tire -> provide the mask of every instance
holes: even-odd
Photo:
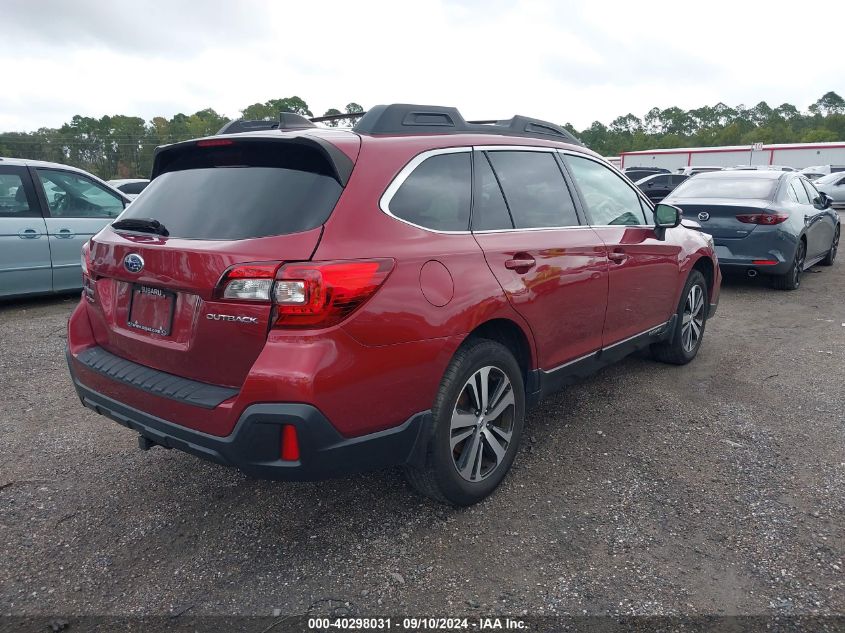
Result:
[[[687,364],[695,358],[700,347],[704,333],[709,305],[709,296],[707,283],[702,273],[697,270],[692,270],[684,287],[676,313],[677,317],[673,333],[670,339],[651,346],[652,357],[661,362],[678,365]]]
[[[772,277],[770,282],[775,289],[790,291],[798,289],[800,285],[806,254],[806,243],[802,238],[799,242],[793,261],[792,265],[786,274]]]
[[[829,266],[833,265],[837,254],[839,241],[840,237],[840,229],[837,225],[834,235],[831,247],[824,259],[820,262],[822,265]]]
[[[459,506],[467,506],[479,502],[495,490],[510,469],[518,449],[524,424],[525,398],[522,373],[512,353],[503,344],[487,339],[476,338],[468,340],[456,353],[443,376],[432,410],[434,427],[424,468],[405,466],[404,471],[408,481],[419,493],[441,502]],[[480,408],[474,398],[483,379],[487,383],[488,403],[482,400]],[[475,415],[484,405],[501,409],[498,416],[485,418]],[[499,446],[494,451],[493,441]]]

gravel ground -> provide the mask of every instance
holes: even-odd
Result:
[[[138,451],[135,434],[81,407],[70,385],[64,360],[64,326],[76,298],[33,300],[0,306],[0,550],[0,614],[247,614],[300,613],[320,599],[343,599],[352,614],[470,615],[507,614],[708,614],[845,615],[845,266],[841,259],[833,268],[818,267],[806,274],[799,292],[771,291],[762,281],[728,280],[697,361],[680,369],[633,357],[548,400],[530,412],[523,447],[501,490],[469,510],[447,508],[416,496],[394,470],[323,483],[275,483],[250,480],[233,471],[173,450]],[[325,614],[333,603],[323,601],[314,611]]]

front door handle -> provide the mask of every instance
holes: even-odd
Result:
[[[511,259],[506,260],[504,264],[507,269],[515,271],[519,273],[525,273],[536,265],[535,259],[526,253],[518,253]]]
[[[628,259],[628,255],[621,249],[617,249],[608,253],[608,259],[612,262],[616,264],[623,264]]]
[[[66,228],[61,228],[56,233],[56,237],[64,239],[69,239],[74,237],[75,233],[70,229]]]
[[[42,233],[33,228],[27,228],[19,231],[18,234],[21,239],[37,239]]]

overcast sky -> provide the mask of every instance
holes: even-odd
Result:
[[[266,0],[2,0],[0,132],[59,126],[76,114],[98,117],[108,114],[138,115],[146,119],[210,107],[232,118],[248,104],[296,94],[305,100],[316,115],[354,100],[366,108],[378,103],[403,102],[455,105],[469,118],[505,118],[518,113],[585,128],[595,119],[607,123],[621,113],[643,114],[653,106],[690,108],[722,101],[729,105],[790,102],[803,109],[829,89],[845,95],[845,59],[840,36],[845,20],[845,2],[718,2],[570,2],[469,0],[306,2],[296,3]]]

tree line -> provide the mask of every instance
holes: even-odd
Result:
[[[564,126],[592,149],[604,155],[616,155],[621,152],[669,147],[743,145],[757,142],[772,143],[845,141],[845,100],[832,90],[824,95],[802,112],[792,104],[784,103],[772,109],[764,100],[750,108],[743,105],[731,107],[721,103],[689,110],[673,107],[662,109],[654,107],[641,118],[631,113],[615,118],[608,126],[596,120],[589,128],[579,131],[568,123]],[[158,116],[149,121],[137,117],[118,115],[98,118],[76,116],[59,128],[41,128],[32,132],[0,132],[0,156],[29,158],[74,165],[105,178],[147,177],[151,171],[153,154],[156,146],[215,134],[230,119],[209,108],[188,115],[180,113],[169,118]],[[291,112],[310,117],[314,116],[307,103],[297,95],[250,105],[240,111],[243,119],[277,119],[279,112]],[[356,114],[363,111],[362,105],[352,102],[342,110],[331,108],[324,115]],[[325,122],[330,127],[352,125],[354,118]]]
[[[139,117],[119,115],[96,118],[77,115],[59,128],[40,128],[32,132],[0,132],[0,156],[43,160],[76,166],[106,179],[140,177],[148,177],[151,171],[155,147],[161,145],[215,134],[230,119],[218,113],[214,109],[208,108],[189,115],[179,113],[170,118],[159,116],[147,121]],[[252,120],[277,120],[280,112],[293,112],[310,118],[315,115],[303,99],[293,96],[250,105],[241,110],[242,118]],[[351,101],[343,111],[332,107],[324,115],[353,114],[363,112],[361,105]],[[353,125],[352,118],[326,122],[329,127]]]

